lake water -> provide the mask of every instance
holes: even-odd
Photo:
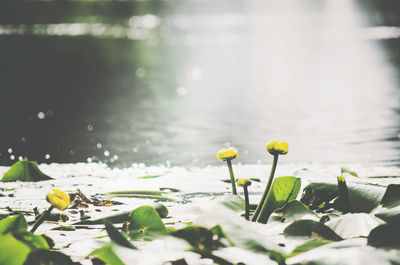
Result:
[[[232,145],[238,147],[240,163],[263,163],[272,159],[265,152],[265,142],[274,139],[289,142],[290,152],[280,161],[294,163],[351,163],[389,165],[400,165],[400,94],[399,87],[400,51],[399,4],[395,1],[304,0],[298,1],[225,0],[181,1],[37,1],[0,3],[0,165],[8,165],[25,156],[42,163],[67,163],[101,161],[113,166],[128,166],[132,164],[199,166],[218,163],[215,154],[218,149]]]

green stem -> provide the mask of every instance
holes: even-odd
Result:
[[[249,210],[250,212],[249,205],[249,198],[247,186],[243,186],[244,191],[245,203],[245,219],[248,220],[249,220]]]
[[[52,204],[48,209],[43,212],[39,218],[34,224],[31,230],[29,231],[33,233],[36,231],[36,230],[43,222],[54,208],[54,207]]]
[[[235,182],[235,180],[232,167],[231,160],[232,159],[228,159],[226,160],[227,162],[228,168],[229,170],[230,178],[232,186],[232,191],[233,195],[237,195],[236,187]]]
[[[338,182],[338,198],[340,206],[341,210],[342,208],[343,213],[347,213],[352,212],[352,209],[349,197],[347,185],[345,180],[344,177],[340,176],[337,178]]]
[[[278,155],[277,153],[274,157],[272,167],[270,173],[269,179],[261,199],[252,218],[252,220],[254,223],[257,219],[260,213],[262,206],[263,206],[266,199],[268,193],[271,187],[275,172],[278,160]]]

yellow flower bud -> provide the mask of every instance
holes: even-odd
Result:
[[[53,193],[48,193],[46,197],[46,200],[50,203],[56,208],[60,210],[63,210],[67,208],[70,202],[70,198],[69,195],[58,189],[52,189],[53,191]]]
[[[250,186],[252,182],[248,179],[245,179],[241,178],[240,180],[239,178],[237,182],[238,186]]]
[[[233,159],[237,158],[238,154],[238,152],[232,147],[228,149],[222,149],[217,152],[217,158],[220,160],[225,161],[229,159]]]
[[[283,155],[288,153],[288,144],[287,142],[283,142],[279,143],[279,142],[275,140],[270,142],[269,142],[266,147],[266,150],[272,155],[279,155],[279,154]]]

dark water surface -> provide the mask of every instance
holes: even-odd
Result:
[[[399,102],[400,36],[400,7],[397,1],[304,0],[300,1],[210,1],[39,1],[0,3],[0,165],[9,165],[24,156],[39,162],[68,162],[101,161],[118,166],[128,166],[134,163],[202,166],[217,163],[215,154],[218,149],[230,145],[237,146],[241,163],[255,163],[266,160],[265,143],[272,139],[289,141],[290,151],[284,162],[318,162],[369,163],[399,166],[400,106]]]

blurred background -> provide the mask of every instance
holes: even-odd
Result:
[[[2,1],[0,7],[0,165],[9,165],[24,157],[43,163],[105,162],[111,166],[125,167],[134,164],[178,166],[203,166],[217,163],[216,150],[232,145],[238,148],[240,163],[264,163],[272,160],[265,150],[265,144],[272,139],[289,142],[290,152],[280,162],[358,163],[400,166],[400,2],[396,0],[283,0],[277,1],[255,0],[171,0],[99,1]]]

